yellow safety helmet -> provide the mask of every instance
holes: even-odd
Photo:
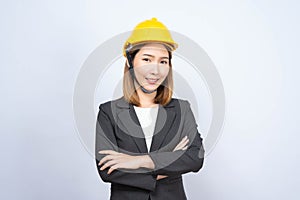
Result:
[[[160,22],[155,18],[150,19],[152,20],[146,20],[140,23],[135,27],[130,36],[125,43],[123,47],[123,54],[126,58],[126,49],[138,44],[146,42],[160,42],[168,45],[169,46],[171,51],[175,50],[178,46],[178,45],[172,38],[170,32],[165,25]]]

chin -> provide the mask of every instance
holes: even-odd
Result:
[[[158,88],[159,86],[158,85],[152,86],[146,85],[142,87],[146,88],[144,89],[150,90],[154,90]]]

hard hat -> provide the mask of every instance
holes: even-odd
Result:
[[[171,51],[175,50],[178,46],[178,44],[173,40],[169,31],[165,25],[160,22],[155,18],[150,19],[152,20],[146,20],[140,23],[135,27],[130,36],[125,43],[123,47],[123,54],[126,58],[126,49],[135,45],[138,44],[146,42],[158,42],[163,43],[169,46]]]

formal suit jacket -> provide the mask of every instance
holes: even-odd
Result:
[[[150,152],[148,152],[142,128],[132,104],[128,103],[122,96],[121,98],[103,103],[99,107],[99,112],[97,117],[96,134],[95,155],[98,172],[103,182],[111,182],[111,191],[110,200],[148,200],[149,198],[153,200],[182,200],[186,199],[185,193],[182,180],[182,174],[190,172],[197,172],[203,167],[204,150],[202,144],[202,139],[198,131],[196,122],[188,101],[174,98],[165,106],[159,105],[157,117]],[[130,170],[118,169],[107,175],[108,169],[100,170],[99,162],[105,155],[97,153],[101,150],[112,150],[133,155],[149,155],[155,164],[155,169],[153,170],[142,168],[135,170]],[[184,136],[188,136],[189,142],[187,150],[181,150],[173,151],[175,147],[181,140]],[[156,180],[157,175],[167,175],[167,178]]]

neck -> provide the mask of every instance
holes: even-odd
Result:
[[[140,89],[142,88],[138,88],[137,90],[137,94],[138,94],[141,106],[142,107],[150,107],[154,105],[155,105],[154,101],[155,95],[156,97],[157,92],[154,92],[150,94],[145,93]]]

